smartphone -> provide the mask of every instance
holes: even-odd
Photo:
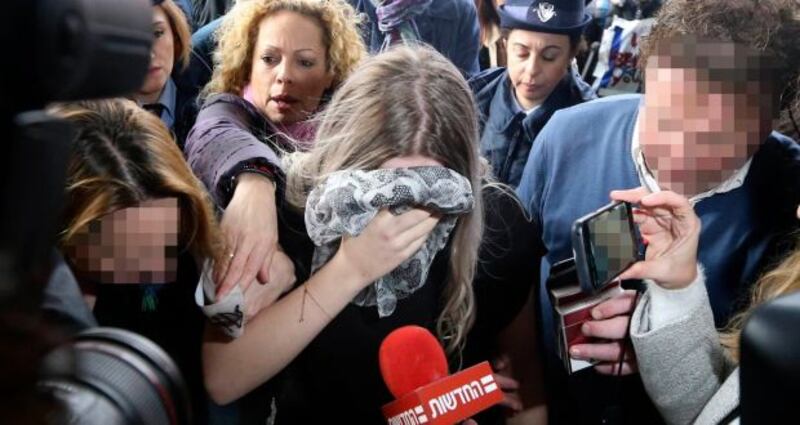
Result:
[[[576,267],[579,281],[583,291],[589,293],[595,293],[601,290],[640,258],[641,246],[641,241],[633,221],[631,204],[626,202],[614,202],[602,208],[575,221],[572,231],[572,241]]]

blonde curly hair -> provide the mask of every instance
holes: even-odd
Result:
[[[216,34],[218,44],[214,54],[215,69],[212,78],[203,90],[201,97],[205,98],[211,94],[224,93],[240,94],[248,81],[252,65],[252,58],[258,35],[260,22],[266,17],[280,11],[291,11],[314,19],[319,23],[323,33],[323,43],[326,48],[326,63],[328,71],[333,75],[333,87],[337,86],[351,73],[367,53],[358,29],[360,21],[354,9],[344,0],[249,0],[238,2],[225,16]]]

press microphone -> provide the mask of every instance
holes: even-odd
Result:
[[[452,375],[448,375],[448,367],[445,354],[436,337],[426,329],[418,326],[404,326],[390,333],[381,344],[379,351],[379,363],[384,382],[396,400],[383,406],[382,411],[389,425],[415,425],[419,424],[448,425],[457,423],[501,402],[504,396],[496,383],[489,363],[485,361]]]

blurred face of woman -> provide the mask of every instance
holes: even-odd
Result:
[[[266,17],[260,22],[256,44],[253,54],[250,81],[251,96],[255,104],[272,122],[288,124],[304,120],[317,110],[324,91],[332,85],[333,75],[328,71],[327,50],[323,42],[323,30],[315,19],[291,11],[281,11]]]
[[[159,6],[154,6],[153,23],[153,34],[154,38],[151,50],[151,56],[150,63],[147,75],[143,84],[136,96],[136,99],[144,103],[153,103],[157,101],[165,85],[173,70],[175,53],[174,52],[174,38],[172,29],[168,18],[163,9]]]
[[[147,283],[162,283],[174,281],[177,275],[178,234],[180,227],[180,211],[177,198],[162,198],[144,202],[137,206],[116,211],[93,222],[76,235],[74,242],[67,249],[68,257],[72,259],[74,270],[80,278],[84,278],[100,283],[120,283],[124,284]]]
[[[508,54],[507,63],[509,78],[515,93],[517,100],[524,109],[530,109],[543,103],[566,73],[573,56],[570,46],[570,41],[567,35],[544,33],[516,29],[511,31],[506,42]]]

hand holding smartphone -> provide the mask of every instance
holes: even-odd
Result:
[[[627,269],[640,259],[641,249],[641,240],[634,224],[631,204],[627,202],[614,202],[602,208],[575,221],[572,230],[572,239],[576,270],[582,290],[588,294],[594,294],[601,290]]]

